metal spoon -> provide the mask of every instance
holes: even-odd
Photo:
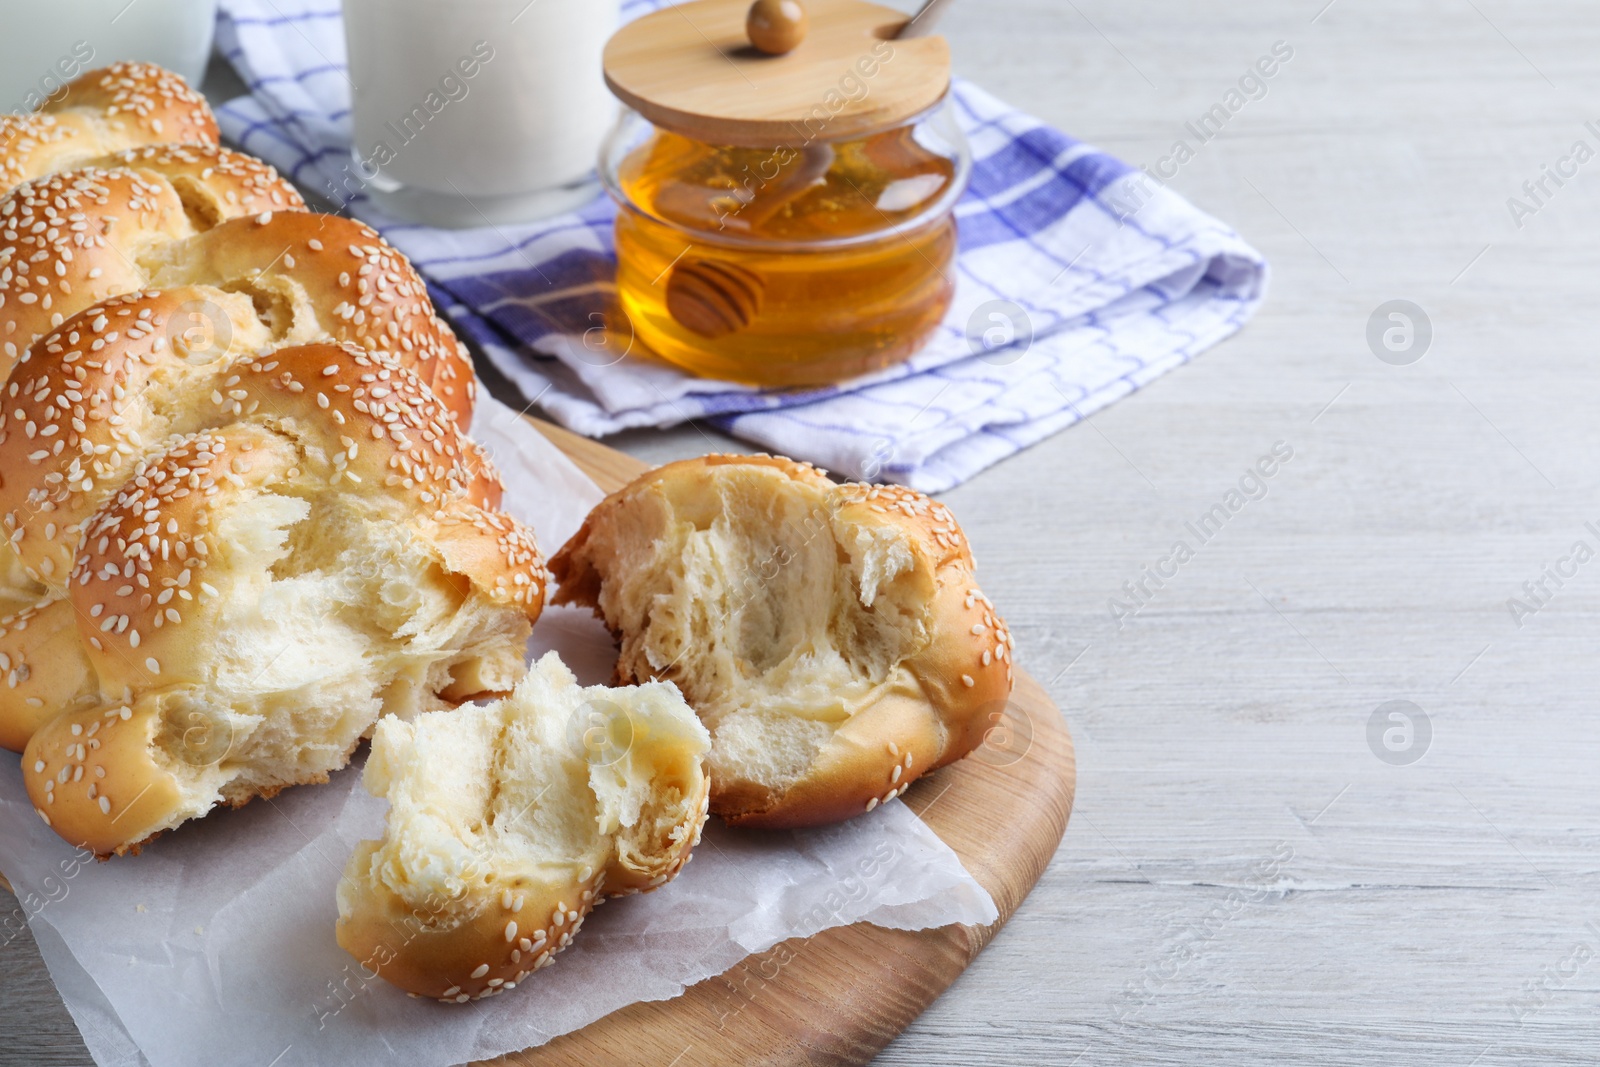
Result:
[[[904,24],[896,35],[896,39],[902,39],[933,35],[936,24],[948,11],[953,4],[953,0],[926,0],[921,9]]]

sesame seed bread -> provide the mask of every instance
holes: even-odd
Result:
[[[162,436],[120,442],[137,454],[120,483],[75,529],[79,546],[66,580],[52,570],[45,600],[25,626],[0,621],[0,652],[27,699],[0,702],[0,740],[11,745],[28,730],[23,762],[25,784],[41,817],[65,839],[101,854],[120,853],[216,806],[327,778],[383,713],[407,717],[510,690],[522,674],[525,640],[544,603],[545,572],[530,532],[485,504],[482,459],[425,383],[389,357],[352,345],[321,343],[281,349],[208,369],[217,388],[186,393]],[[35,515],[18,523],[21,545],[44,523]],[[152,378],[141,390],[162,402]],[[250,315],[234,304],[246,333]]]
[[[476,380],[470,355],[451,330],[434,312],[425,284],[406,258],[366,225],[344,217],[308,212],[287,212],[235,218],[179,243],[152,249],[148,258],[150,287],[203,284],[248,292],[266,317],[278,324],[286,344],[331,339],[352,342],[370,351],[385,351],[416,372],[465,428],[470,425],[476,394]]]
[[[410,993],[458,1003],[510,990],[567,946],[592,908],[610,897],[652,890],[674,877],[688,861],[707,814],[706,732],[672,684],[652,683],[635,688],[582,687],[554,653],[542,657],[507,700],[378,725],[363,778],[368,791],[390,802],[383,839],[363,842],[351,856],[338,889],[338,943],[371,970]]]
[[[152,64],[120,62],[82,74],[34,113],[0,115],[0,192],[52,172],[80,166],[88,159],[131,147],[180,142],[215,145],[219,137],[217,124],[203,97],[179,76]]]
[[[0,747],[20,753],[37,730],[65,709],[98,706],[99,686],[88,661],[72,605],[66,597],[40,594],[33,605],[0,620],[0,671],[5,683],[0,689]]]
[[[1003,709],[1012,687],[1011,634],[974,582],[972,556],[948,508],[904,487],[835,484],[811,465],[765,456],[706,456],[654,469],[604,500],[550,563],[559,586],[555,602],[591,606],[620,641],[616,680],[626,683],[661,678],[675,682],[712,734],[711,809],[734,825],[792,827],[842,821],[899,795],[919,776],[965,755],[980,744],[995,712]]]
[[[281,344],[337,339],[388,352],[418,372],[463,424],[469,424],[476,388],[469,355],[450,329],[434,314],[424,284],[405,258],[366,226],[349,219],[298,210],[238,213],[290,188],[274,175],[268,193],[260,191],[266,164],[253,171],[234,155],[227,168],[186,162],[186,149],[151,153],[139,166],[69,171],[20,186],[0,202],[0,379],[7,377],[35,340],[63,325],[68,318],[114,296],[154,288],[199,285],[247,293]]]
[[[230,218],[276,211],[307,211],[299,192],[264,161],[214,144],[165,144],[131,148],[88,160],[75,169],[95,168],[105,170],[121,168],[162,175],[174,188],[197,226],[215,226]]]
[[[81,527],[121,486],[154,443],[228,424],[271,398],[238,396],[246,370],[234,367],[318,327],[296,327],[290,315],[263,322],[250,296],[203,285],[119,296],[86,311],[32,346],[15,368],[0,411],[0,522],[12,553],[20,558],[27,579],[44,589],[63,590],[79,550]],[[489,467],[481,467],[491,481],[471,487],[478,504],[498,506],[500,489]],[[331,340],[356,341],[355,330],[338,316],[330,316]]]

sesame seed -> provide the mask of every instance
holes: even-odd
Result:
[[[489,971],[489,965],[486,963],[480,965],[468,976],[473,979],[483,978]]]

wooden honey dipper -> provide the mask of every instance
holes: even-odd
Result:
[[[690,331],[709,340],[724,336],[749,326],[760,310],[765,286],[760,275],[745,267],[725,261],[699,257],[682,259],[673,267],[667,285],[667,309],[676,321]],[[809,145],[800,154],[800,165],[781,178],[773,194],[759,201],[753,199],[736,216],[741,230],[754,231],[810,189],[827,171],[835,158],[833,148],[825,143]]]

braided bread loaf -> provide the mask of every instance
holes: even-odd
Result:
[[[31,114],[0,115],[0,190],[8,190],[21,183],[57,171],[80,166],[90,159],[131,147],[182,142],[214,146],[218,140],[218,126],[203,97],[177,75],[151,64],[121,62],[86,72],[65,86],[62,93]]]
[[[246,296],[215,292],[244,356],[189,362],[184,345],[162,345],[161,319],[194,295],[186,291],[124,298],[84,313],[39,349],[22,375],[35,405],[62,398],[75,412],[34,431],[42,445],[22,460],[70,524],[51,531],[53,512],[9,513],[23,549],[50,592],[23,625],[7,620],[0,665],[24,700],[8,702],[9,741],[32,730],[22,759],[26,786],[42,818],[65,839],[103,855],[122,852],[223,802],[236,805],[293,784],[326,780],[385,711],[405,717],[511,689],[522,673],[526,638],[543,605],[545,573],[530,533],[490,505],[498,485],[424,381],[389,357],[352,344],[309,344],[253,355],[266,331]],[[54,539],[80,533],[70,573]],[[52,439],[77,442],[56,452]]]
[[[26,750],[25,777],[42,816],[66,838],[103,854],[123,851],[210,808],[327,777],[384,711],[405,716],[508,690],[523,673],[523,646],[543,602],[544,570],[530,534],[497,510],[502,487],[482,451],[460,432],[472,414],[476,384],[466,350],[433,312],[423,281],[373,230],[347,219],[309,213],[296,191],[265,163],[217,146],[217,125],[199,95],[159,67],[123,63],[83,75],[37,114],[0,117],[0,275],[0,600],[28,606],[0,621],[0,745]]]
[[[266,164],[216,147],[177,146],[154,149],[107,168],[93,166],[54,174],[17,186],[0,203],[0,380],[33,341],[77,312],[107,298],[148,286],[149,266],[141,261],[165,244],[194,235],[231,217],[305,206],[299,195]]]
[[[470,419],[474,386],[470,356],[433,311],[423,282],[403,257],[366,226],[345,218],[296,210],[274,211],[271,205],[283,200],[293,209],[303,206],[296,193],[264,164],[224,150],[180,147],[138,151],[113,169],[87,168],[24,184],[0,202],[0,376],[5,376],[31,343],[79,311],[110,297],[149,288],[199,284],[248,292],[289,343],[343,337],[371,351],[390,351],[422,376],[464,424]]]
[[[292,306],[285,317],[263,316],[251,296],[205,285],[119,296],[82,313],[34,345],[14,369],[0,417],[0,527],[29,579],[43,588],[62,591],[76,559],[82,529],[122,485],[149,448],[162,441],[223,425],[238,417],[257,415],[238,396],[232,367],[241,357],[299,341]],[[500,486],[482,463],[469,495],[482,506],[498,506]],[[329,316],[328,331],[310,330],[339,342],[359,342],[359,326],[339,316]]]
[[[0,202],[0,375],[10,376],[0,403],[0,450],[11,444],[21,457],[41,448],[31,435],[51,430],[22,402],[46,384],[34,371],[12,375],[14,365],[42,347],[67,349],[81,340],[91,352],[117,338],[99,338],[101,315],[84,315],[76,328],[64,324],[65,318],[110,297],[152,286],[206,287],[178,305],[135,309],[160,316],[156,345],[197,333],[219,337],[238,326],[218,308],[223,292],[240,292],[274,346],[335,339],[390,353],[419,374],[463,426],[469,422],[475,398],[475,378],[468,352],[432,311],[424,284],[404,258],[367,227],[347,219],[295,210],[275,212],[264,206],[284,202],[300,207],[299,197],[265,165],[222,149],[172,146],[131,150],[116,160],[133,166],[75,171],[24,185]],[[17,607],[32,602],[51,575],[34,573],[7,548],[0,547],[0,602]],[[62,394],[45,394],[37,404],[51,420],[63,415]],[[12,497],[7,516],[23,505],[52,510],[50,499]],[[45,443],[54,450],[66,447],[66,437]],[[168,317],[174,306],[182,309],[182,321]],[[59,327],[51,341],[37,336]],[[16,539],[14,520],[3,532]]]

